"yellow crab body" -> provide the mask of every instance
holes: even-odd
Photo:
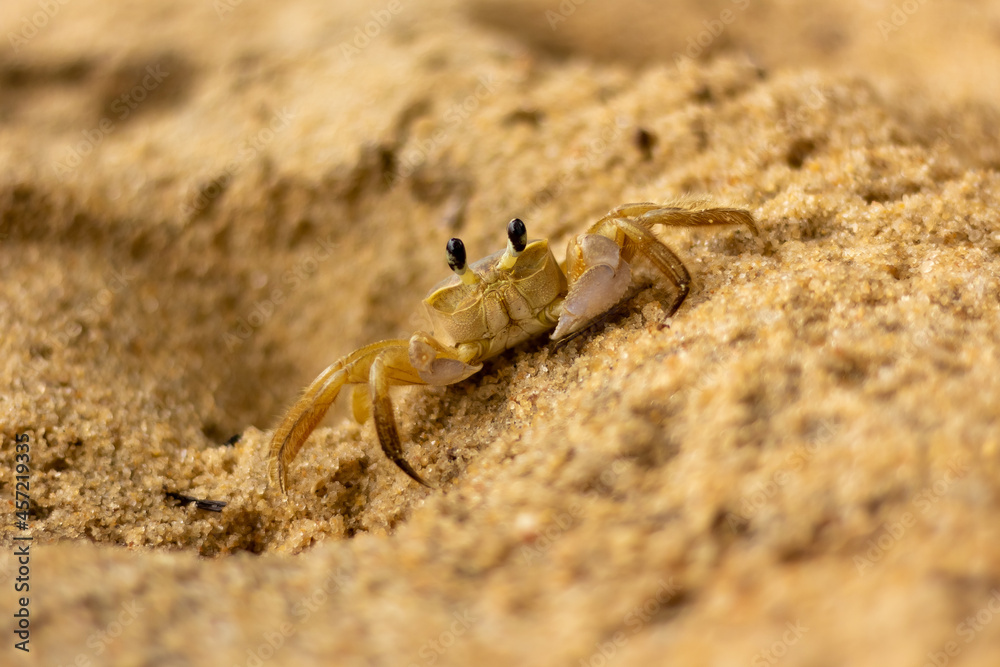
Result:
[[[513,271],[497,269],[497,264],[506,251],[499,251],[470,265],[468,269],[479,276],[480,281],[469,286],[456,275],[448,277],[433,288],[424,301],[435,339],[446,345],[487,341],[488,345],[479,360],[487,359],[553,328],[556,321],[546,313],[567,291],[566,280],[545,239],[530,242],[518,258]]]
[[[356,385],[352,403],[354,417],[362,422],[373,416],[379,441],[386,456],[415,481],[429,486],[403,456],[389,392],[391,385],[448,385],[462,380],[481,370],[483,361],[550,330],[553,340],[578,334],[621,300],[631,283],[631,261],[640,256],[653,265],[677,290],[667,315],[672,315],[684,300],[691,280],[681,260],[651,232],[653,226],[745,225],[757,235],[754,217],[743,209],[641,203],[618,207],[570,242],[563,266],[556,261],[546,240],[527,241],[525,226],[518,218],[508,223],[508,247],[467,266],[464,246],[458,238],[448,241],[448,261],[455,273],[435,286],[424,300],[434,333],[416,332],[409,338],[369,344],[335,362],[319,375],[287,413],[272,437],[269,454],[269,478],[283,492],[287,491],[287,468],[346,383]]]

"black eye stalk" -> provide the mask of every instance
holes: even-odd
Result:
[[[526,249],[528,241],[526,227],[523,221],[518,218],[514,218],[507,225],[508,244],[506,250],[497,262],[497,268],[510,271],[515,264],[517,257]],[[479,276],[468,268],[466,250],[463,242],[457,238],[451,238],[446,244],[446,254],[449,267],[461,278],[463,283],[470,285],[476,284],[480,280]]]
[[[465,270],[467,257],[464,244],[459,238],[452,238],[447,243],[446,248],[448,265],[454,271],[460,274]]]
[[[498,262],[498,268],[505,270],[509,270],[513,268],[517,258],[525,249],[527,245],[527,234],[525,224],[518,218],[514,218],[509,223],[507,227],[508,244],[505,252]]]
[[[517,254],[523,252],[527,244],[527,234],[525,225],[522,220],[515,218],[510,221],[507,227],[507,235],[513,249]]]
[[[452,238],[447,242],[446,249],[447,259],[449,267],[460,277],[463,283],[470,285],[477,283],[480,279],[474,272],[468,269],[466,250],[463,242],[457,238]]]

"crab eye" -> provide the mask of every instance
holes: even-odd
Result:
[[[446,249],[448,265],[452,270],[460,275],[465,271],[466,265],[466,251],[463,242],[457,238],[452,238],[447,242]]]
[[[508,238],[515,253],[523,252],[527,244],[527,234],[525,225],[522,220],[515,218],[510,221],[507,227],[507,232]]]

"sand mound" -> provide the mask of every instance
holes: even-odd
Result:
[[[3,491],[12,515],[2,526],[3,612],[16,630],[17,537],[30,535],[30,654],[3,649],[28,664],[258,665],[263,664],[803,664],[995,664],[1000,640],[1000,530],[993,514],[1000,489],[1000,334],[1000,141],[997,134],[996,9],[981,1],[953,8],[931,3],[682,3],[668,12],[643,3],[336,3],[170,2],[131,6],[76,0],[63,4],[5,3],[0,19],[11,48],[0,55],[0,253]],[[265,488],[268,429],[320,368],[361,345],[423,328],[420,299],[446,272],[444,242],[461,235],[473,260],[503,246],[506,221],[516,215],[557,248],[615,205],[700,196],[753,211],[763,232],[684,230],[662,234],[696,276],[691,296],[671,319],[663,312],[671,294],[646,271],[632,297],[607,320],[564,346],[529,343],[487,364],[481,373],[452,387],[400,391],[395,402],[408,458],[439,490],[412,483],[381,455],[371,425],[355,426],[340,405],[294,463],[287,501]],[[30,438],[30,530],[17,526],[15,437]],[[178,496],[226,502],[220,513],[181,503]]]

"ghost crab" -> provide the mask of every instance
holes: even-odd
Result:
[[[352,413],[360,424],[373,415],[378,439],[385,455],[417,483],[431,487],[404,458],[390,396],[392,385],[449,385],[467,378],[482,369],[482,362],[530,338],[552,329],[551,339],[560,341],[585,329],[622,299],[632,282],[631,261],[639,255],[652,264],[677,290],[667,316],[677,311],[689,291],[690,275],[679,258],[651,232],[653,226],[687,226],[746,225],[754,235],[759,234],[753,217],[746,209],[710,208],[693,204],[673,205],[638,203],[621,205],[593,224],[587,232],[571,240],[562,267],[555,259],[546,240],[528,240],[524,222],[515,218],[507,225],[508,247],[467,266],[464,244],[453,237],[446,246],[448,264],[454,273],[434,287],[424,301],[435,334],[418,331],[408,339],[387,340],[364,346],[331,364],[307,387],[299,400],[290,408],[272,437],[269,452],[269,482],[287,493],[287,468],[346,384],[353,384]]]

